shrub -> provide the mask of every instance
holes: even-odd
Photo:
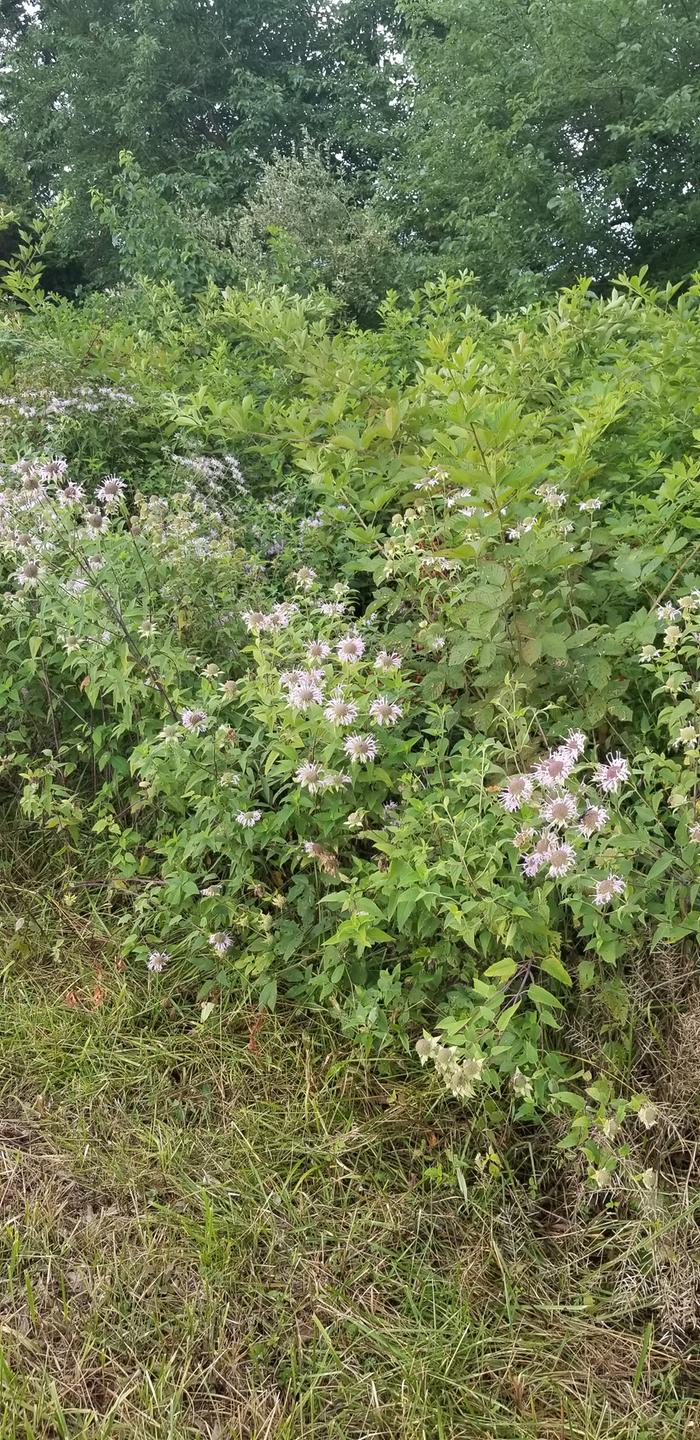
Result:
[[[419,1044],[455,1093],[488,1107],[512,1100],[523,1117],[549,1111],[570,1118],[566,1141],[584,1145],[595,1173],[610,1165],[610,1138],[630,1108],[651,1125],[656,1110],[621,1074],[626,985],[649,948],[696,945],[700,931],[698,778],[700,585],[698,479],[691,377],[698,360],[697,294],[653,293],[638,278],[601,303],[580,286],[552,307],[489,322],[465,305],[461,285],[432,286],[403,310],[389,299],[378,334],[338,328],[326,302],[252,290],[203,295],[192,310],[168,288],[124,296],[93,344],[73,409],[26,401],[28,357],[70,327],[66,307],[48,305],[25,322],[3,432],[7,476],[0,506],[5,572],[1,681],[7,819],[24,814],[56,836],[69,876],[86,870],[111,893],[120,950],[151,969],[197,979],[202,999],[246,987],[267,1007],[278,993],[327,1008],[368,1046]],[[134,464],[118,478],[95,474],[93,398],[108,380],[126,395]],[[602,997],[611,1019],[596,1062],[571,1050],[571,1024],[593,996]],[[50,456],[66,437],[71,461]],[[90,306],[70,324],[92,326]],[[99,441],[100,460],[119,441]]]

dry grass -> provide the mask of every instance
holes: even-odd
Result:
[[[430,1095],[426,1080],[339,1052],[337,1036],[269,1018],[251,1044],[245,1011],[202,1024],[167,997],[167,985],[140,986],[76,943],[73,961],[75,1004],[65,1001],[65,946],[58,965],[31,945],[7,961],[2,1016],[0,1163],[0,1437],[4,1440],[195,1440],[586,1440],[666,1440],[700,1431],[700,1369],[695,1342],[699,1307],[694,1190],[666,1184],[646,1203],[620,1194],[598,1201],[583,1190],[576,1170],[540,1172],[527,1143],[512,1158],[515,1172],[480,1178],[463,1113]]]

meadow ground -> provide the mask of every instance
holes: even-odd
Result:
[[[688,1186],[641,1214],[587,1194],[576,1175],[544,1164],[531,1136],[480,1174],[464,1110],[433,1095],[429,1077],[359,1058],[332,1031],[290,1015],[255,1021],[242,1009],[201,1023],[197,1007],[181,1008],[163,977],[143,985],[108,965],[77,934],[42,948],[40,927],[28,922],[6,947],[2,1004],[1,1115],[0,1435],[2,1439],[129,1440],[458,1440],[663,1440],[700,1431],[700,1365],[694,1341],[694,1196]]]

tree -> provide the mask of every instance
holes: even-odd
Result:
[[[178,200],[221,213],[242,200],[273,152],[289,150],[304,132],[329,144],[352,172],[376,165],[395,112],[391,65],[385,65],[384,27],[393,10],[391,0],[354,0],[330,7],[321,0],[45,0],[35,8],[2,0],[0,107],[6,119],[0,147],[0,188],[11,203],[42,204],[66,188],[75,201],[67,246],[89,251],[87,269],[113,268],[113,256],[104,236],[96,235],[89,200],[92,188],[108,193],[122,149],[132,153],[143,174],[172,181]]]
[[[621,269],[648,263],[653,276],[677,278],[697,264],[700,253],[700,11],[688,0],[534,0],[402,0],[416,87],[414,108],[382,180],[388,205],[401,220],[406,244],[451,268],[474,268],[490,301],[521,300],[538,288],[569,282],[582,273],[604,282]]]

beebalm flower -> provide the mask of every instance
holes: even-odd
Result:
[[[543,835],[537,842],[533,850],[530,854],[523,856],[521,861],[524,874],[529,878],[533,878],[549,861],[552,844],[552,838],[548,835]]]
[[[689,838],[693,844],[700,844],[700,823],[695,822],[689,826]]]
[[[311,567],[303,566],[295,573],[294,577],[297,587],[307,591],[311,589],[317,577],[317,573]]]
[[[575,756],[568,748],[560,747],[535,766],[532,773],[535,779],[546,789],[558,789],[571,773],[575,763]]]
[[[385,696],[380,696],[369,706],[369,714],[379,726],[393,726],[401,717],[403,713],[402,707],[395,703]]]
[[[347,737],[344,742],[344,750],[352,763],[362,764],[374,761],[377,753],[377,742],[371,734],[354,734]]]
[[[165,725],[161,730],[158,737],[165,742],[170,744],[179,742],[181,738],[181,729],[177,724],[171,723]]]
[[[337,874],[340,868],[337,853],[327,849],[317,842],[307,841],[304,845],[305,853],[316,861],[323,872],[329,874]]]
[[[616,794],[620,787],[629,777],[629,763],[619,754],[609,754],[606,758],[606,762],[598,765],[593,778],[595,784],[607,794]]]
[[[153,950],[148,954],[147,966],[148,970],[154,973],[161,973],[168,963],[170,958],[168,952]]]
[[[593,497],[585,501],[579,503],[579,511],[582,513],[588,513],[600,510],[602,507],[602,501],[597,497]]]
[[[329,790],[339,789],[343,786],[352,784],[352,779],[351,775],[341,772],[333,772],[329,771],[324,774],[321,786],[322,791]]]
[[[646,1101],[640,1107],[637,1113],[641,1124],[647,1129],[650,1129],[658,1123],[659,1117],[659,1113],[658,1109],[652,1102]]]
[[[207,713],[200,709],[185,708],[181,713],[181,722],[184,729],[193,734],[201,735],[206,731],[208,723]]]
[[[338,617],[344,615],[346,606],[344,602],[340,601],[334,601],[332,602],[322,602],[318,604],[317,608],[320,613],[328,617]]]
[[[270,628],[270,616],[264,612],[258,610],[256,611],[243,611],[241,617],[247,629],[253,633],[262,633]]]
[[[596,883],[594,897],[594,904],[600,908],[612,904],[616,899],[624,894],[626,886],[624,880],[620,876],[610,872],[606,878]]]
[[[250,811],[240,811],[236,814],[235,819],[236,823],[243,828],[253,828],[262,819],[262,812],[258,809],[254,809]]]
[[[275,605],[272,610],[268,618],[269,622],[268,628],[275,630],[283,629],[287,628],[295,614],[298,614],[298,608],[295,603],[288,602]]]
[[[400,669],[402,664],[402,657],[396,652],[390,652],[386,650],[380,650],[377,655],[374,662],[374,668],[386,673]]]
[[[94,534],[102,534],[107,532],[109,527],[109,517],[95,508],[85,512],[85,524],[88,530]]]
[[[294,777],[301,788],[308,789],[310,794],[316,794],[322,789],[326,771],[318,763],[311,761],[306,761],[297,770]]]
[[[516,849],[523,851],[535,835],[535,831],[533,827],[529,826],[524,826],[519,829],[513,837],[512,842]]]
[[[435,1059],[440,1048],[439,1041],[433,1036],[424,1036],[416,1042],[415,1049],[423,1067],[430,1059],[435,1060]]]
[[[499,799],[504,809],[510,813],[516,812],[523,804],[528,802],[532,795],[533,783],[529,776],[521,775],[514,775],[509,778],[499,794]]]
[[[354,702],[345,700],[341,694],[335,693],[330,699],[324,710],[324,715],[331,724],[341,726],[352,724],[358,715],[358,705]]]
[[[45,572],[45,568],[37,561],[33,559],[27,559],[19,568],[16,573],[16,579],[18,584],[23,587],[27,587],[31,588],[37,584]]]
[[[323,692],[320,686],[308,680],[306,680],[291,689],[288,694],[288,704],[294,709],[305,711],[313,704],[319,704],[323,702]]]
[[[325,660],[330,654],[330,645],[326,642],[320,639],[315,639],[310,642],[306,650],[306,658],[309,663],[319,662]]]
[[[641,663],[648,664],[659,658],[661,653],[655,645],[647,644],[642,647],[639,658]]]
[[[585,733],[579,730],[571,730],[567,736],[562,746],[560,746],[557,753],[568,752],[576,759],[580,758],[586,748],[587,740]]]
[[[677,741],[677,745],[682,745],[690,749],[695,749],[700,735],[693,724],[681,727],[678,732]]]
[[[561,878],[572,870],[576,861],[576,852],[570,843],[562,841],[554,841],[551,845],[548,856],[549,865],[548,874],[551,878]]]
[[[341,640],[336,647],[336,653],[339,659],[343,663],[353,663],[362,658],[365,650],[365,644],[361,637],[357,635],[349,635]]]
[[[117,505],[122,498],[126,489],[125,482],[120,478],[114,475],[106,476],[106,478],[96,492],[96,498],[102,502],[107,509],[112,508]]]
[[[203,898],[213,898],[218,896],[222,893],[223,887],[220,883],[214,883],[201,888],[200,895]]]
[[[586,810],[582,816],[578,826],[579,832],[584,838],[588,838],[595,833],[601,831],[607,823],[609,816],[608,812],[603,806],[591,805]]]
[[[42,476],[39,470],[30,469],[21,477],[20,486],[24,499],[29,500],[33,503],[41,500],[46,497],[46,491]]]
[[[81,485],[74,482],[70,482],[56,491],[56,501],[61,508],[69,508],[81,504],[84,499],[84,491]]]
[[[36,462],[28,458],[21,458],[10,467],[13,473],[17,475],[21,479],[32,473],[38,468]]]
[[[231,947],[232,943],[232,938],[229,932],[224,931],[222,932],[212,932],[207,939],[209,944],[219,956],[223,957]]]
[[[542,817],[547,823],[556,827],[561,827],[569,824],[577,817],[577,805],[575,799],[570,793],[566,792],[561,794],[555,795],[544,804],[541,811]]]
[[[219,786],[222,788],[235,788],[240,784],[240,780],[235,772],[227,770],[223,772],[219,778]]]
[[[656,614],[658,619],[661,623],[668,624],[677,620],[681,614],[681,610],[671,602],[668,602],[663,605],[657,607]]]
[[[669,625],[665,631],[663,639],[664,646],[668,648],[674,648],[680,639],[682,634],[680,627],[676,625]]]
[[[532,531],[536,524],[536,517],[528,516],[514,526],[510,528],[506,531],[507,538],[511,540],[517,540],[521,538]]]
[[[560,509],[566,502],[566,496],[564,492],[560,491],[552,484],[546,484],[539,487],[536,493],[541,496],[544,503],[549,507],[555,510]]]
[[[223,696],[227,700],[232,700],[236,694],[236,682],[230,679],[220,684],[219,688]]]

